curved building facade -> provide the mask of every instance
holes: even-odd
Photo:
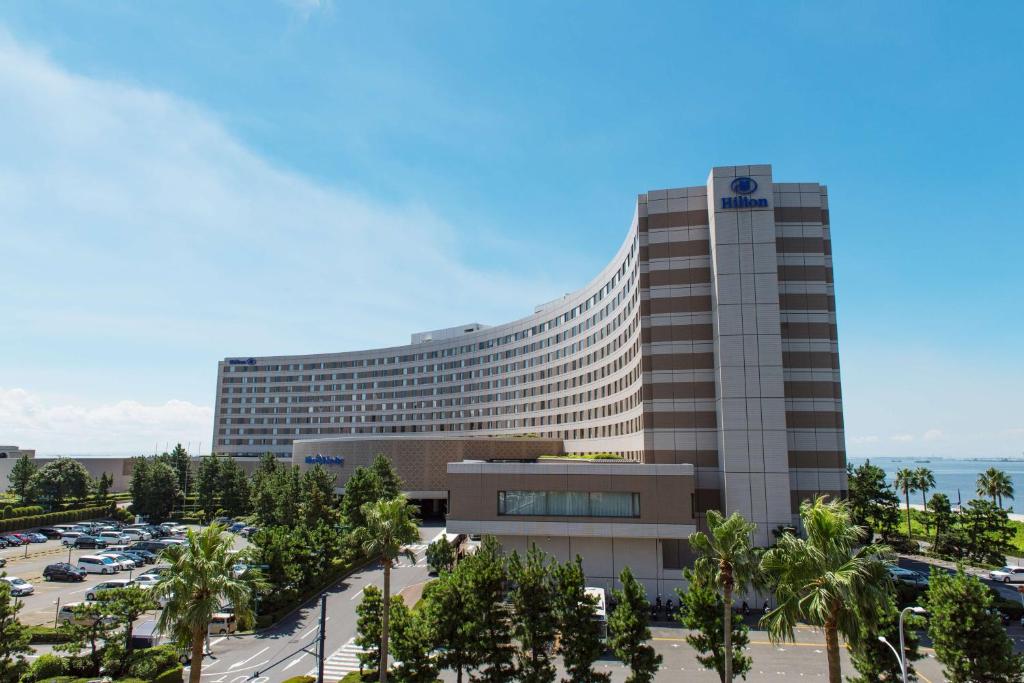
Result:
[[[563,454],[613,452],[638,465],[689,466],[691,499],[677,502],[697,524],[705,509],[739,510],[758,523],[764,539],[774,526],[791,524],[799,501],[816,493],[841,494],[845,491],[845,456],[827,190],[817,183],[774,183],[770,165],[714,167],[704,185],[648,192],[637,197],[634,216],[621,247],[606,268],[581,290],[536,308],[533,315],[491,328],[476,324],[414,335],[409,345],[362,351],[296,356],[228,358],[219,363],[213,450],[227,454],[292,456],[296,441],[347,442],[386,435],[390,438],[531,436],[561,441]]]

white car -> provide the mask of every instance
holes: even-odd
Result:
[[[140,529],[132,528],[127,528],[122,530],[121,534],[129,538],[130,540],[135,541],[150,540],[152,535]]]
[[[116,579],[114,580],[106,581],[98,584],[91,589],[85,596],[87,601],[94,601],[98,595],[105,591],[126,588],[133,585],[133,581],[126,579]]]
[[[128,571],[136,568],[136,563],[129,558],[120,556],[115,554],[105,553],[101,553],[99,557],[106,557],[114,561],[119,570]]]
[[[109,574],[117,573],[119,570],[118,566],[112,558],[97,556],[81,556],[78,561],[78,568],[88,573]]]
[[[7,576],[5,577],[0,577],[0,579],[8,583],[11,588],[11,595],[15,597],[20,597],[33,594],[34,592],[34,586],[30,583],[18,577]]]
[[[135,584],[142,588],[150,588],[156,585],[159,580],[159,576],[152,574],[144,574],[135,578]]]
[[[1005,566],[998,570],[992,570],[989,574],[988,579],[1005,583],[1024,583],[1024,567],[1015,567]]]

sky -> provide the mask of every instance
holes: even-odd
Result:
[[[0,442],[48,453],[133,454],[180,442],[209,451],[217,361],[225,357],[330,352],[406,343],[411,332],[474,322],[494,324],[529,315],[534,305],[581,287],[607,263],[625,237],[638,192],[704,183],[710,166],[770,162],[779,181],[824,183],[829,189],[848,451],[851,455],[1024,456],[1024,242],[1020,207],[1024,182],[1020,29],[993,4],[983,13],[954,2],[772,3],[433,2],[351,4],[327,1],[24,2],[0,4]]]

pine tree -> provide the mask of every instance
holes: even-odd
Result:
[[[23,455],[15,462],[8,476],[10,485],[8,490],[16,494],[23,503],[28,501],[30,492],[30,484],[32,477],[36,470],[36,466],[27,455]]]
[[[429,566],[432,571],[439,574],[444,571],[451,571],[455,563],[455,552],[451,545],[446,538],[439,538],[427,546],[426,555],[426,559]]]
[[[933,643],[937,659],[943,664],[945,677],[949,683],[1020,683],[1024,678],[1024,655],[1014,654],[1013,644],[1002,625],[998,613],[991,609],[993,598],[987,587],[976,577],[966,575],[961,567],[955,575],[933,570],[924,604],[929,613],[928,633]]]
[[[712,578],[686,569],[683,576],[689,583],[687,591],[677,590],[680,606],[678,619],[682,625],[694,632],[686,636],[686,642],[698,652],[697,660],[706,668],[717,672],[721,681],[725,682],[724,613],[724,601]],[[731,619],[732,676],[745,678],[751,667],[752,659],[743,652],[749,644],[748,628],[741,618]]]
[[[18,620],[17,616],[23,605],[21,601],[12,597],[10,585],[5,581],[0,581],[0,682],[17,681],[26,670],[28,665],[25,655],[34,651],[29,647],[30,635],[28,627],[21,624]]]
[[[554,606],[554,591],[548,557],[532,543],[524,559],[514,552],[508,562],[510,582],[515,586],[508,597],[513,609],[513,633],[521,648],[517,653],[517,679],[523,683],[552,683],[556,674],[551,658],[557,627]]]
[[[302,514],[308,526],[314,526],[319,523],[335,524],[338,520],[338,514],[336,505],[335,486],[337,476],[330,474],[322,465],[316,465],[304,472],[302,479],[303,494],[302,499]]]
[[[220,467],[219,477],[220,505],[226,515],[236,517],[248,514],[250,507],[250,499],[249,484],[244,470],[234,459],[229,457],[223,460]]]
[[[176,473],[178,480],[178,487],[183,491],[187,491],[190,480],[191,457],[181,443],[177,443],[174,448],[168,455],[168,461]]]
[[[609,619],[609,644],[615,656],[630,668],[630,674],[626,679],[626,683],[651,683],[662,661],[661,655],[657,655],[648,643],[651,636],[648,624],[648,612],[649,606],[644,589],[627,566],[621,573],[619,578],[622,589],[614,592],[617,604]]]
[[[393,498],[401,493],[402,485],[401,480],[389,459],[379,453],[374,459],[370,467],[377,481],[378,493],[378,498]]]
[[[367,585],[363,590],[363,597],[356,610],[357,618],[357,634],[354,643],[364,650],[358,655],[361,675],[364,669],[375,671],[379,668],[382,619],[382,595],[380,589],[373,585]]]
[[[393,672],[395,683],[432,683],[436,680],[438,672],[437,658],[432,653],[434,647],[432,632],[429,622],[419,611],[411,610],[406,606],[401,596],[397,596],[391,604],[391,647],[396,663]]]
[[[221,458],[216,453],[201,459],[197,471],[194,490],[197,498],[197,504],[204,514],[206,519],[210,519],[216,516],[220,491],[220,484]]]
[[[860,620],[860,636],[852,643],[848,644],[851,662],[859,675],[847,678],[848,683],[874,683],[881,680],[900,681],[902,674],[900,664],[887,644],[880,641],[878,637],[885,637],[887,641],[897,647],[900,641],[899,626],[899,610],[897,606],[895,592],[891,592],[888,604],[878,615],[875,624],[868,620]],[[908,680],[916,680],[912,662],[919,660],[922,656],[918,649],[918,640],[917,631],[925,625],[922,618],[908,613],[904,621],[904,642],[908,668]]]
[[[558,651],[562,658],[568,677],[565,683],[608,683],[611,674],[593,672],[593,664],[602,654],[604,647],[601,641],[601,624],[595,619],[596,609],[596,598],[587,594],[581,558],[577,556],[575,560],[554,567],[554,602],[559,634]]]
[[[476,553],[460,562],[460,568],[465,567],[465,587],[469,602],[470,621],[465,625],[471,646],[471,655],[474,662],[472,680],[478,682],[503,683],[511,678],[514,672],[513,662],[514,650],[512,643],[510,616],[504,598],[504,585],[507,578],[506,564],[496,540],[487,535]]]
[[[423,594],[424,604],[423,609],[428,621],[432,627],[435,646],[439,649],[438,662],[439,666],[456,671],[456,683],[463,683],[463,674],[473,661],[471,654],[473,645],[472,632],[466,626],[472,622],[471,603],[464,575],[469,571],[464,563],[459,563],[451,573],[443,573],[438,579],[427,584]]]

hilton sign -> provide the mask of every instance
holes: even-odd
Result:
[[[721,198],[721,209],[728,209],[761,208],[768,208],[768,200],[765,198],[754,198],[747,196],[752,194],[757,190],[758,184],[754,179],[747,177],[737,177],[730,184],[730,189],[739,196]]]

